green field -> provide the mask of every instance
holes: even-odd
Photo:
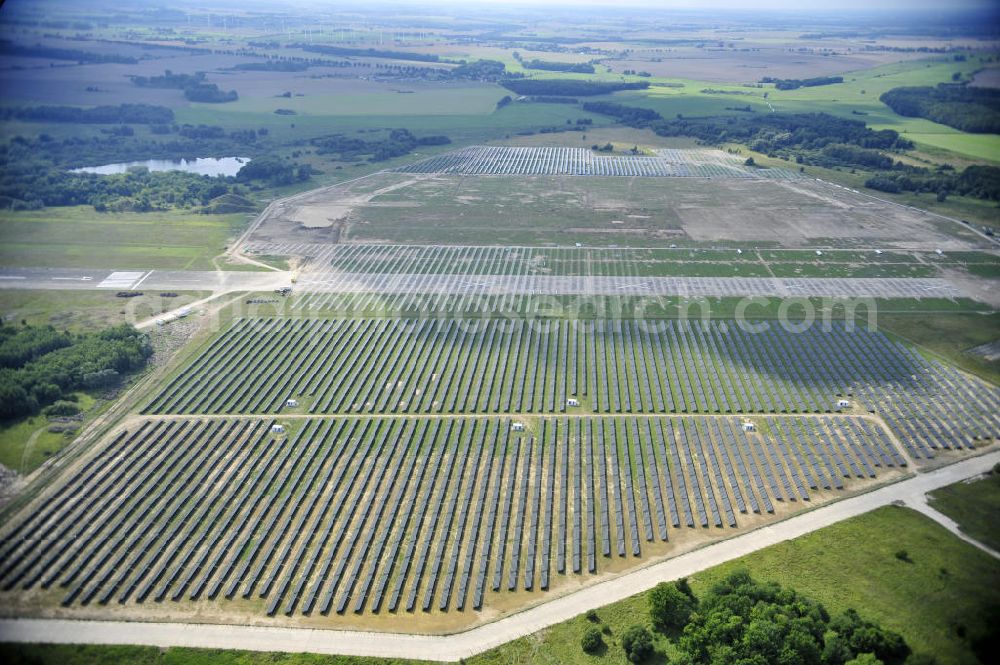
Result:
[[[29,473],[42,464],[45,460],[59,451],[73,440],[75,433],[50,432],[49,427],[53,424],[44,416],[39,415],[14,421],[0,421],[0,464],[23,475]],[[77,393],[78,403],[84,414],[95,405],[95,399],[84,393]],[[80,426],[83,422],[77,422],[76,427]]]
[[[0,246],[0,264],[7,266],[137,269],[213,270],[212,258],[223,252],[228,239],[238,231],[248,218],[245,214],[202,215],[183,211],[148,213],[97,213],[89,206],[51,208],[35,211],[4,212],[0,217],[0,233],[5,241]]]
[[[905,339],[938,356],[946,359],[951,363],[1000,385],[1000,361],[990,360],[969,350],[1000,339],[1000,313],[994,311],[974,313],[948,313],[927,311],[919,314],[898,314],[884,310],[879,313],[878,322],[880,329]]]
[[[0,291],[0,317],[5,322],[26,322],[31,325],[52,325],[61,330],[84,332],[99,330],[126,322],[135,323],[174,309],[208,296],[209,292],[178,292],[177,297],[163,297],[155,292],[146,293],[142,296],[128,299],[117,298],[114,292],[90,290],[45,290],[5,289]]]
[[[955,520],[960,526],[963,532],[995,550],[1000,552],[1000,531],[997,526],[1000,522],[1000,473],[994,472],[984,477],[942,488],[930,493],[930,506]]]

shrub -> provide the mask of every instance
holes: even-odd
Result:
[[[641,626],[632,626],[622,635],[622,645],[626,656],[631,663],[641,663],[648,659],[653,653],[653,646],[652,637],[648,630]]]
[[[600,630],[592,626],[585,631],[581,640],[581,646],[584,652],[591,654],[597,653],[604,644]]]
[[[683,628],[688,622],[693,611],[697,605],[686,579],[673,583],[660,583],[649,592],[648,597],[652,622],[656,629],[662,631]]]
[[[80,407],[74,402],[66,400],[58,400],[46,407],[42,411],[43,415],[50,416],[69,416],[78,414],[80,411]]]

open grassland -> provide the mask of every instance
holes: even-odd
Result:
[[[245,214],[204,215],[181,211],[148,213],[97,213],[89,206],[46,208],[39,211],[4,212],[0,217],[0,232],[5,240],[0,247],[0,265],[38,267],[113,267],[117,269],[172,269],[213,270],[212,258],[224,251],[227,241],[246,221]]]
[[[75,430],[82,424],[82,418],[79,422],[72,419],[62,424],[50,421],[46,416],[38,415],[14,421],[0,421],[0,464],[23,475],[31,472],[73,440]],[[84,393],[77,393],[77,402],[83,415],[96,404],[94,398]],[[54,428],[69,425],[69,431],[50,431],[50,427]]]
[[[185,291],[177,293],[176,297],[162,297],[159,292],[145,292],[142,296],[124,299],[115,297],[116,291],[72,290],[62,291],[52,290],[4,289],[0,291],[0,315],[5,323],[17,323],[24,321],[31,325],[52,325],[61,330],[84,332],[99,330],[123,323],[136,323],[208,296],[208,292]]]
[[[994,342],[1000,339],[1000,314],[995,311],[945,313],[941,312],[926,312],[915,315],[882,310],[877,320],[880,329],[905,339],[937,355],[962,368],[979,375],[996,384],[1000,384],[1000,361],[988,358],[974,351],[975,347]]]
[[[930,494],[930,506],[954,519],[965,533],[996,551],[1000,551],[1000,488],[1000,474],[995,471],[986,476],[940,489]]]

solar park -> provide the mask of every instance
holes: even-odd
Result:
[[[764,321],[525,316],[522,300],[540,295],[593,296],[614,300],[637,295],[955,297],[947,282],[922,267],[924,247],[877,253],[850,247],[829,249],[825,262],[886,263],[889,274],[863,279],[777,277],[759,256],[743,258],[731,248],[511,247],[319,242],[320,233],[282,235],[292,222],[284,220],[243,241],[245,256],[296,256],[306,262],[283,315],[226,315],[219,330],[201,335],[91,448],[54,474],[54,479],[6,525],[0,537],[0,595],[70,617],[188,618],[326,627],[347,626],[423,633],[462,629],[626,571],[972,454],[1000,436],[1000,389],[879,331],[837,322],[797,328]],[[443,154],[399,169],[413,174],[684,177],[694,180],[796,177],[773,168],[765,177],[720,151],[663,150],[653,155],[604,157],[587,150],[474,147]],[[719,277],[717,263],[746,267],[739,277]],[[772,249],[797,266],[810,251]]]
[[[758,170],[744,166],[738,157],[716,150],[686,150],[664,149],[651,156],[600,156],[585,148],[559,148],[472,146],[400,167],[395,170],[402,173],[434,173],[476,175],[557,175],[564,176],[737,178],[744,179],[766,178],[797,179],[803,177],[795,171],[783,169],[768,169]]]
[[[806,502],[897,471],[907,464],[881,426],[861,417],[766,417],[760,419],[761,431],[745,432],[738,417],[546,417],[537,420],[533,434],[513,433],[509,417],[303,419],[287,439],[274,437],[271,418],[191,418],[142,420],[117,433],[109,445],[3,541],[3,588],[63,588],[62,604],[137,603],[242,597],[264,599],[266,614],[480,610],[490,596],[518,590],[543,592],[563,577],[595,575],[611,560],[640,558],[648,544],[668,543],[680,529],[736,530],[747,516],[774,515],[782,503]],[[41,539],[50,547],[31,547]]]
[[[876,333],[839,325],[828,330],[751,332],[721,323],[664,323],[654,330],[632,320],[586,326],[560,320],[539,331],[522,320],[286,319],[241,319],[206,344],[151,401],[19,520],[0,543],[0,583],[7,592],[52,594],[64,607],[132,606],[250,603],[251,612],[306,620],[423,615],[474,619],[483,610],[540,601],[545,595],[674,551],[706,537],[717,538],[905,474],[910,468],[966,452],[997,436],[1000,392]]]

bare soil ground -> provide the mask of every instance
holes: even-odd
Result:
[[[384,173],[344,185],[331,186],[297,198],[293,203],[279,204],[248,239],[254,242],[291,243],[378,242],[429,244],[565,245],[580,242],[586,245],[664,246],[683,240],[690,244],[747,243],[786,248],[826,247],[942,251],[969,249],[981,244],[981,239],[959,226],[913,209],[894,205],[826,184],[808,180],[771,181],[693,178],[528,177],[433,175],[416,178],[410,175]]]

